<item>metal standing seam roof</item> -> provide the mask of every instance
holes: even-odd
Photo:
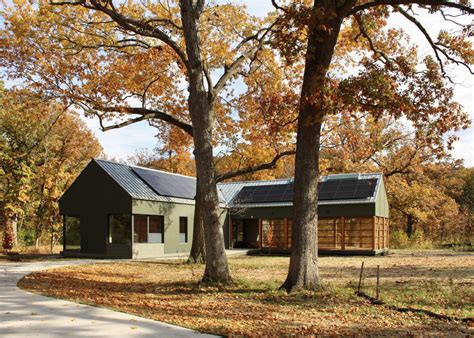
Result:
[[[190,178],[195,179],[194,177],[186,176],[153,169],[144,168],[98,159],[93,160],[105,171],[134,199],[176,203],[193,205],[195,201],[191,199],[160,195],[141,178],[134,172],[133,168],[138,168],[145,169],[156,172],[164,179],[169,175],[170,179],[176,179],[177,176],[185,177],[189,183]],[[292,206],[293,202],[275,202],[253,203],[240,204],[233,200],[244,187],[270,185],[279,185],[292,183],[294,179],[277,179],[273,180],[247,181],[218,183],[217,185],[221,207],[234,207],[238,208],[253,207],[277,207]],[[382,177],[382,173],[369,173],[367,174],[340,174],[325,176],[321,177],[320,181],[335,180],[348,178],[369,179],[377,179],[374,195],[368,198],[362,199],[332,200],[324,201],[318,201],[318,205],[347,204],[375,203],[376,195],[379,189],[380,183]]]
[[[277,179],[279,180],[255,181],[233,182],[223,183],[219,183],[219,187],[223,194],[227,204],[231,207],[237,208],[276,207],[289,207],[293,206],[293,202],[272,202],[250,203],[239,203],[236,199],[237,195],[244,187],[264,185],[273,185],[288,184],[293,182],[293,179]],[[321,182],[332,180],[352,179],[356,178],[361,180],[364,179],[377,179],[377,181],[373,196],[367,198],[355,199],[323,200],[318,201],[318,205],[356,204],[376,203],[375,202],[382,177],[382,173],[373,173],[361,174],[357,173],[355,174],[339,174],[324,176],[320,177]]]
[[[132,168],[137,166],[133,166],[97,159],[93,160],[112,177],[133,199],[166,202],[170,202],[184,204],[194,204],[194,200],[160,195],[156,192],[137,175],[134,172]],[[177,175],[174,174],[156,170],[158,172],[170,175]]]

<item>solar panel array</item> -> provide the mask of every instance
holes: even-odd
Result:
[[[365,199],[374,196],[377,182],[377,179],[342,179],[338,180],[330,180],[318,183],[318,200],[335,200],[358,199]],[[242,188],[235,198],[234,203],[258,203],[281,202],[289,202],[293,201],[293,183],[288,184],[268,185],[249,186]]]
[[[196,192],[196,181],[194,178],[177,175],[156,171],[133,167],[132,170],[148,185],[158,194],[164,196],[175,197],[189,199],[194,199]]]
[[[377,182],[377,179],[342,179],[340,180],[330,180],[322,182],[318,185],[319,200],[334,200],[357,199],[363,199],[368,198],[374,196],[376,186]]]
[[[285,202],[293,200],[293,182],[288,184],[268,185],[248,186],[242,188],[236,197],[235,200],[236,203],[249,203],[272,202]]]

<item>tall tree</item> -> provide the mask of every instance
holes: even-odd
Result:
[[[4,230],[4,248],[11,248],[17,222],[24,229],[32,230],[36,239],[40,237],[43,231],[48,231],[56,242],[59,238],[61,221],[57,203],[62,194],[91,158],[98,155],[101,150],[99,143],[76,115],[68,111],[66,107],[54,101],[45,101],[43,97],[26,90],[0,90],[0,169],[1,173],[0,192],[1,217]]]
[[[416,17],[412,8],[428,9],[431,13],[439,13],[447,20],[452,20],[451,14],[446,13],[446,9],[456,10],[461,14],[470,14],[474,12],[467,1],[452,2],[435,0],[417,1],[359,1],[355,0],[335,1],[328,0],[294,1],[288,6],[279,5],[275,0],[271,1],[286,20],[281,20],[280,37],[276,43],[291,59],[300,51],[304,51],[305,66],[298,117],[296,158],[295,164],[294,221],[292,233],[293,242],[288,275],[282,287],[291,292],[300,289],[318,289],[321,284],[318,271],[317,238],[317,184],[319,176],[319,162],[322,125],[326,116],[340,109],[370,110],[375,114],[391,113],[395,116],[403,115],[417,127],[429,124],[434,119],[466,118],[459,106],[452,112],[449,107],[456,107],[452,102],[452,92],[445,90],[446,102],[431,98],[427,86],[440,90],[445,87],[444,79],[448,76],[445,70],[445,63],[452,63],[470,68],[473,52],[468,38],[470,27],[457,23],[464,28],[455,37],[442,30],[435,42]],[[420,65],[414,48],[405,48],[400,39],[406,40],[402,27],[398,29],[386,29],[387,19],[392,13],[399,13],[424,35],[433,50],[434,58],[428,58]],[[338,52],[336,48],[341,37],[347,34],[352,37],[353,43],[338,46],[345,52],[350,51],[360,56],[352,59],[352,63],[359,67],[359,75],[351,75],[339,83],[331,72],[332,66],[336,69],[341,66],[333,61]],[[351,90],[355,95],[336,97],[339,84],[350,94]],[[343,73],[349,72],[342,67]]]
[[[87,114],[98,116],[104,131],[143,121],[168,123],[183,130],[193,138],[197,177],[202,199],[195,206],[203,210],[206,245],[206,266],[203,281],[225,283],[231,280],[224,248],[223,232],[219,222],[219,206],[213,157],[213,134],[229,111],[220,108],[226,85],[234,80],[265,43],[271,25],[248,15],[243,6],[208,4],[201,0],[142,2],[99,1],[93,0],[69,0],[32,5],[19,1],[4,14],[6,28],[2,33],[2,65],[9,70],[9,74],[35,85],[44,92],[80,106]]]

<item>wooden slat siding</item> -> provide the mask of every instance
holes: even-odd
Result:
[[[343,217],[341,217],[341,249],[344,250],[345,250],[345,218]]]
[[[334,248],[338,247],[337,246],[337,219],[333,219],[333,223],[334,239]]]
[[[233,224],[231,216],[229,214],[229,225],[230,229],[229,242],[230,240],[229,246],[232,250],[233,246]]]
[[[389,246],[390,236],[390,220],[391,219],[387,218],[387,250]]]
[[[377,230],[377,244],[376,248],[379,249],[382,247],[383,247],[383,241],[384,243],[383,236],[383,220],[381,217],[377,217],[377,226],[376,224]]]
[[[259,219],[259,248],[262,248],[262,219]]]
[[[284,218],[285,240],[285,248],[288,249],[288,219],[286,218]]]
[[[390,220],[391,219],[387,218],[387,233],[386,237],[387,235],[386,242],[386,248],[389,248],[389,238],[390,224]]]
[[[382,248],[385,248],[385,216],[382,222]]]
[[[376,217],[372,217],[372,249],[376,249],[377,242],[376,239]]]

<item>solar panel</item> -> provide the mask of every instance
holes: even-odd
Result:
[[[196,192],[196,181],[194,178],[145,169],[134,167],[131,169],[147,184],[158,194],[164,196],[175,197],[189,199],[194,199]]]
[[[331,180],[318,183],[318,200],[337,200],[362,199],[374,197],[377,179],[367,179],[346,178],[338,180]],[[257,203],[280,202],[291,202],[293,199],[293,183],[288,184],[270,185],[250,186],[242,188],[235,198],[235,203]]]
[[[293,201],[293,183],[287,184],[271,185],[267,185],[253,186],[243,187],[234,200],[238,203],[251,203],[274,202],[278,202]]]

